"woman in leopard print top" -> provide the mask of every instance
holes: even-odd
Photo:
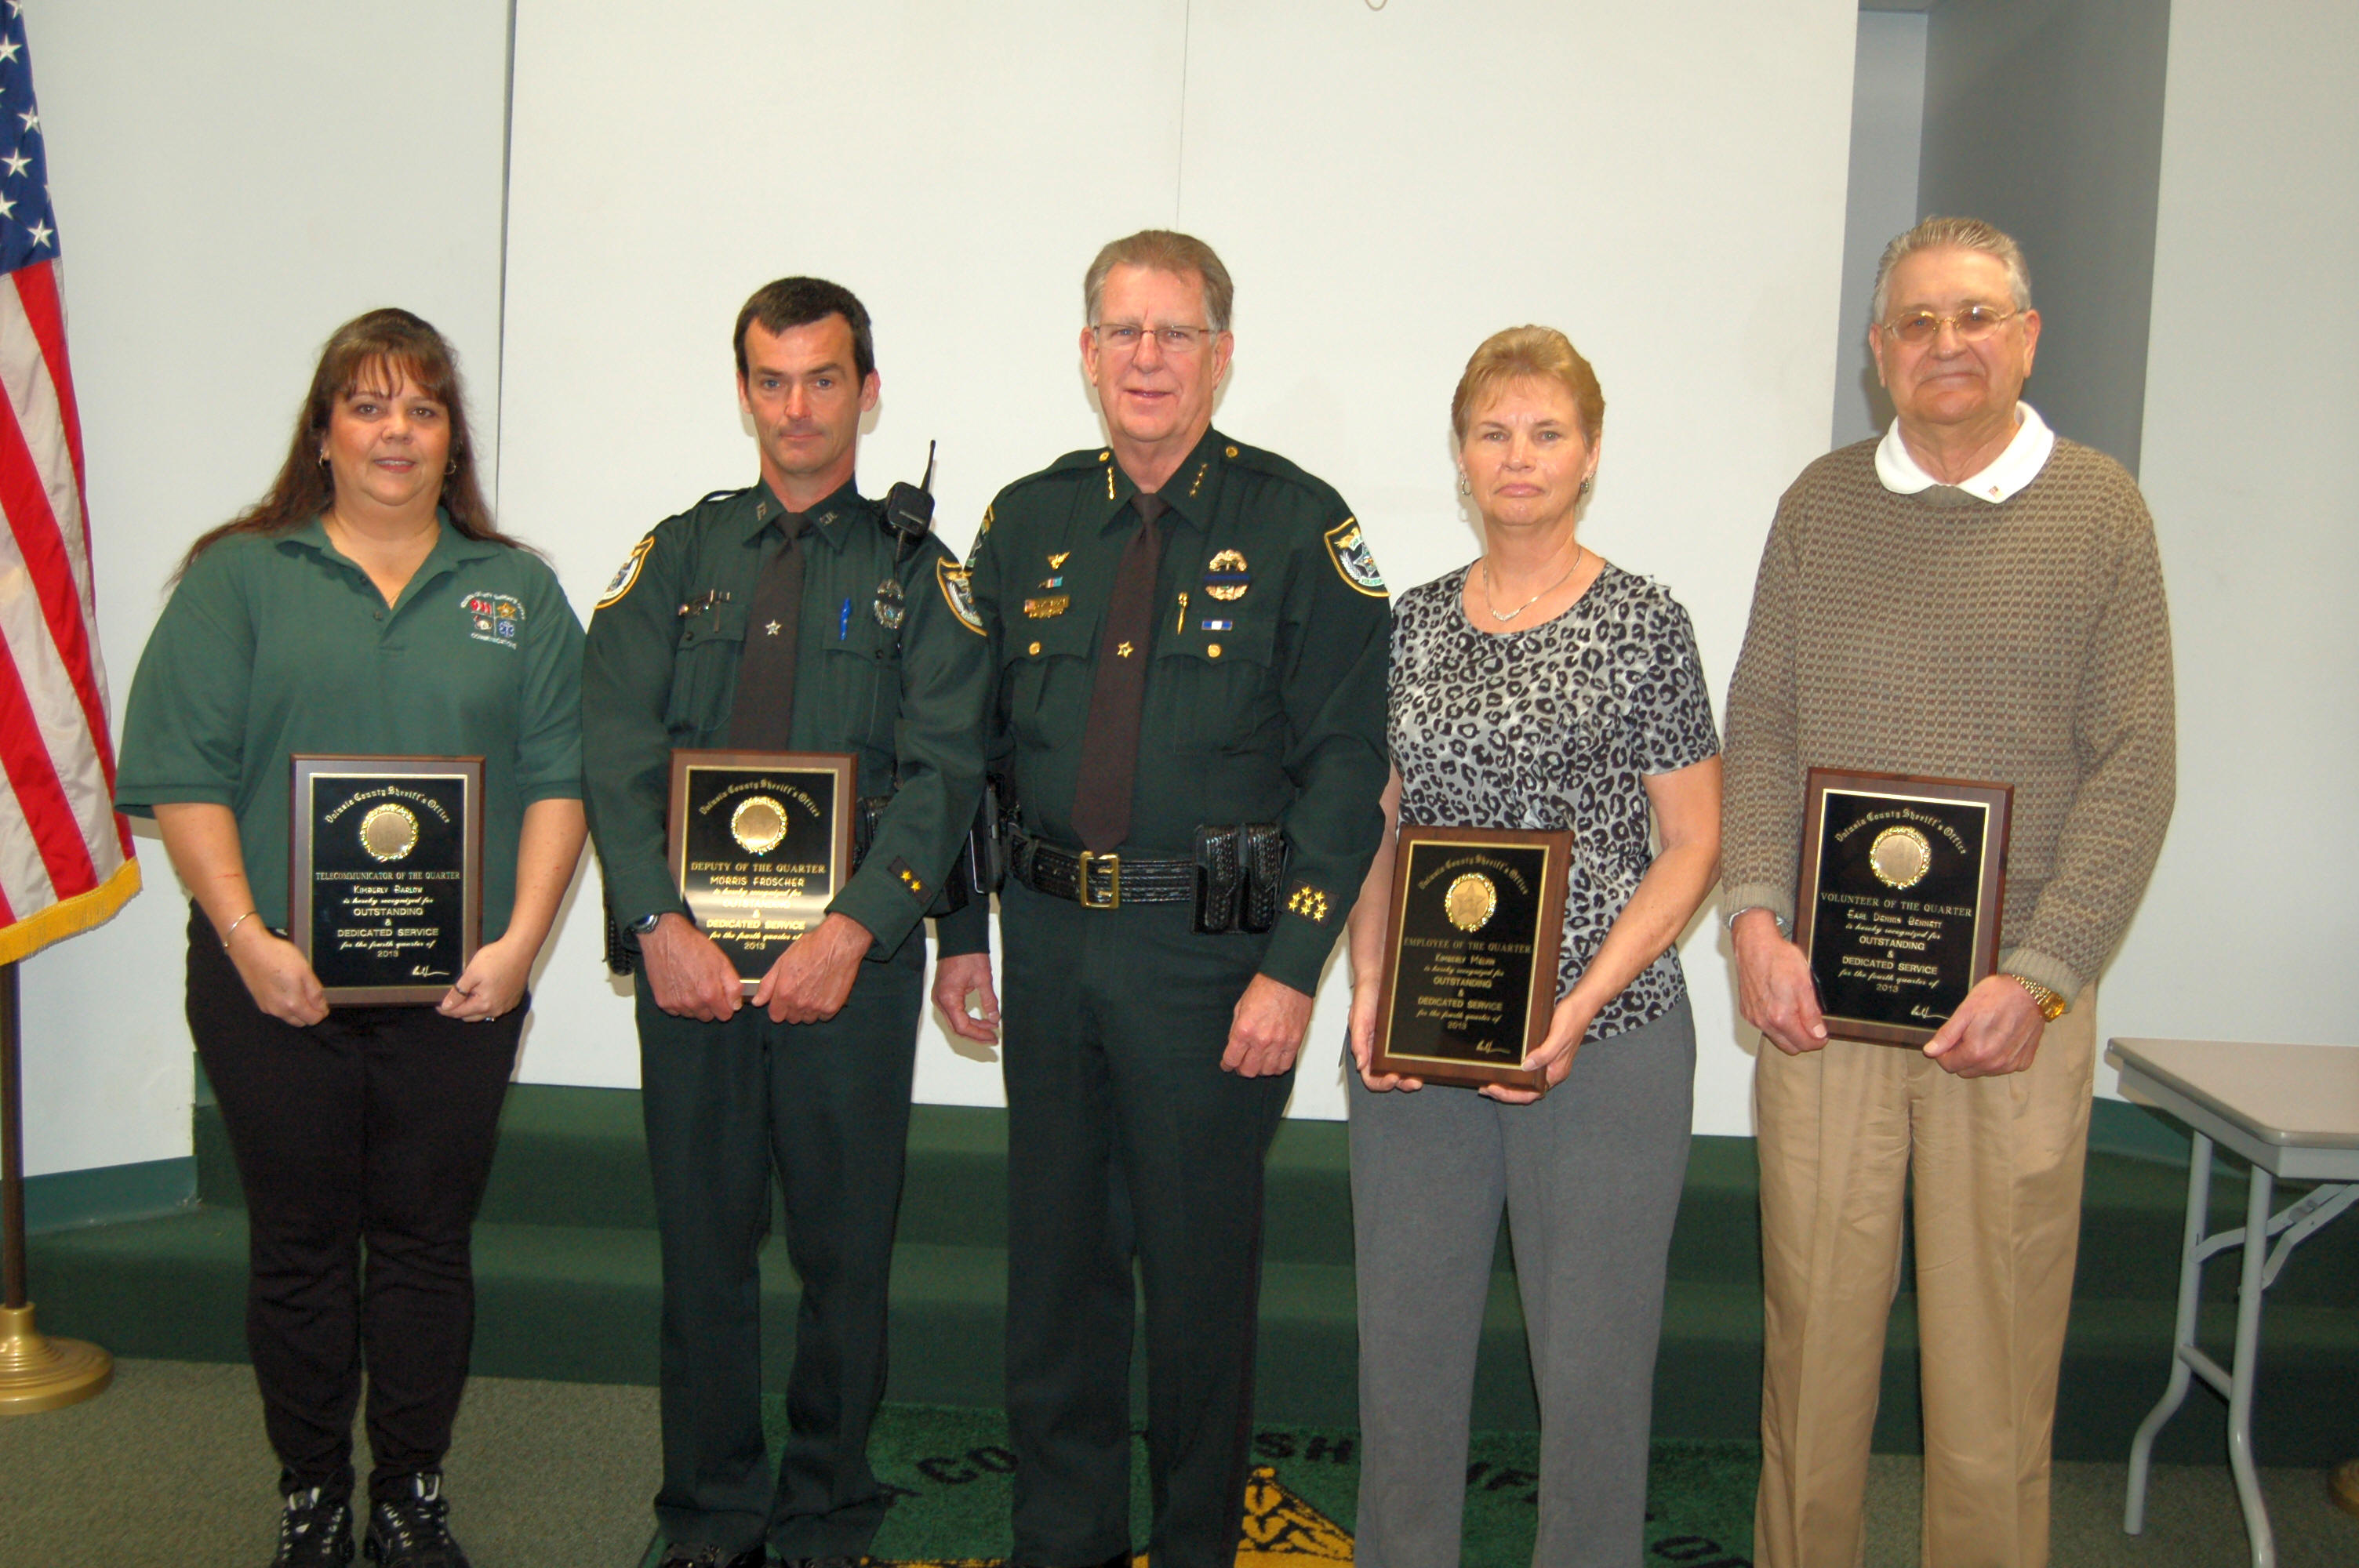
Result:
[[[1399,597],[1393,627],[1389,733],[1396,769],[1386,808],[1396,823],[1572,830],[1574,843],[1552,1028],[1533,1060],[1554,1092],[1451,1088],[1369,1074],[1394,856],[1389,834],[1353,912],[1351,1121],[1361,1339],[1362,1489],[1357,1517],[1360,1560],[1393,1567],[1458,1563],[1473,1368],[1501,1207],[1506,1208],[1543,1425],[1537,1564],[1630,1563],[1641,1555],[1651,1393],[1668,1249],[1686,1163],[1695,1047],[1675,942],[1710,888],[1717,870],[1721,765],[1710,703],[1687,614],[1662,587],[1607,564],[1577,540],[1578,512],[1596,473],[1603,401],[1590,366],[1559,332],[1528,326],[1496,334],[1471,360],[1452,404],[1462,481],[1483,524],[1482,559]]]

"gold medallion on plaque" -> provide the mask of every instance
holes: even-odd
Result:
[[[737,806],[730,818],[730,831],[736,843],[752,855],[762,855],[776,848],[786,836],[788,822],[785,811],[778,802],[766,795],[756,795],[748,797]]]
[[[1470,933],[1479,930],[1491,919],[1497,903],[1496,888],[1488,877],[1479,872],[1467,872],[1452,881],[1444,897],[1444,912],[1452,924],[1462,930]]]
[[[1896,890],[1906,890],[1921,881],[1930,868],[1931,855],[1930,842],[1922,833],[1911,826],[1893,826],[1881,830],[1872,843],[1868,858],[1870,869],[1878,880]]]
[[[419,842],[419,830],[417,818],[407,807],[387,802],[373,807],[363,816],[359,828],[360,843],[366,853],[379,862],[397,860],[407,857]]]

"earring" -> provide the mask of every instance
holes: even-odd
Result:
[[[327,467],[330,463],[330,457],[325,449],[321,449],[317,460],[319,466]]]
[[[445,477],[454,476],[458,468],[457,460],[453,457],[446,463]]]
[[[1462,495],[1471,496],[1472,492],[1470,479],[1462,469],[1458,475],[1457,489]]]
[[[1594,474],[1585,476],[1581,484],[1579,493],[1585,498],[1594,490]]]

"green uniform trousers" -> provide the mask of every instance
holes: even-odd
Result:
[[[660,1379],[664,1473],[656,1509],[666,1540],[745,1552],[765,1541],[783,1558],[861,1554],[890,1503],[865,1459],[869,1431],[886,1384],[887,1290],[908,1130],[923,957],[921,935],[882,962],[864,963],[843,1010],[821,1024],[775,1023],[749,1003],[725,1023],[674,1018],[656,1008],[642,976],[637,993],[644,1110],[663,1252]],[[762,1426],[758,1249],[769,1225],[772,1170],[784,1190],[789,1258],[802,1285],[788,1394],[791,1433],[773,1485]]]
[[[1260,963],[1266,936],[1193,935],[1186,904],[1088,910],[1010,881],[1002,895],[1006,1025],[1004,1071],[1009,1110],[1009,1294],[1006,1368],[1011,1438],[1016,1454],[1012,1563],[1048,1568],[1095,1564],[1129,1549],[1130,1358],[1135,1310],[1134,1254],[1145,1292],[1148,1467],[1154,1521],[1147,1548],[1156,1568],[1229,1568],[1240,1539],[1257,1321],[1264,1162],[1291,1087],[1291,1075],[1247,1079],[1220,1070],[1234,1008]]]

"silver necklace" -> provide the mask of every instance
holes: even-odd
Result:
[[[1510,611],[1501,612],[1495,608],[1491,592],[1492,575],[1486,557],[1482,563],[1484,575],[1483,587],[1484,608],[1495,622],[1504,623],[1516,618],[1539,600],[1561,586],[1578,570],[1585,556],[1585,546],[1577,543],[1575,559],[1561,577]]]

